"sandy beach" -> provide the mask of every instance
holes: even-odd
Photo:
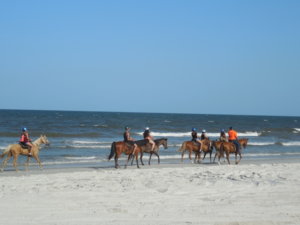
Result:
[[[219,165],[206,164],[198,165],[186,164],[146,166],[139,169],[133,166],[127,169],[99,168],[85,168],[47,169],[40,171],[22,171],[18,173],[10,171],[0,174],[1,183],[0,188],[0,225],[32,225],[36,224],[45,225],[63,224],[68,225],[86,224],[90,225],[103,224],[232,224],[300,224],[300,163],[267,164]]]

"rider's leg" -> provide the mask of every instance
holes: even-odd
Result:
[[[151,144],[151,151],[154,151],[155,146],[155,142],[153,140],[149,139],[149,143]]]
[[[31,151],[33,147],[32,143],[28,142],[26,143],[29,148],[28,149],[28,155],[32,155],[32,152]]]

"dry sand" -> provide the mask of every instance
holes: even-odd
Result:
[[[17,172],[4,172],[0,174],[0,225],[52,225],[56,224],[71,225],[128,224],[216,224],[221,225],[230,224],[234,225],[241,224],[300,224],[300,163],[269,163],[267,164],[221,165],[190,165],[184,164],[172,165],[148,166],[138,169],[134,166],[127,169],[95,168],[48,169],[41,171]]]

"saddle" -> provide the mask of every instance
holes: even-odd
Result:
[[[21,142],[19,142],[19,145],[24,149],[29,149],[30,146],[26,145]]]

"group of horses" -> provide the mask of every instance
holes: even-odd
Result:
[[[228,164],[230,164],[230,160],[229,158],[230,154],[235,154],[235,163],[238,164],[242,158],[241,151],[242,153],[242,149],[246,148],[246,147],[248,143],[248,139],[244,138],[245,139],[239,139],[238,141],[240,146],[240,150],[237,150],[235,145],[231,142],[217,141],[212,141],[208,139],[201,140],[200,143],[191,141],[187,141],[183,142],[183,143],[178,151],[182,153],[181,158],[181,162],[183,162],[184,155],[187,150],[189,153],[189,159],[192,160],[192,152],[193,154],[194,152],[195,156],[194,162],[200,163],[201,161],[201,154],[203,151],[204,155],[202,160],[204,160],[206,155],[209,153],[210,155],[210,163],[211,161],[211,156],[214,148],[216,151],[213,162],[215,162],[216,157],[218,157],[218,162],[220,165],[220,160],[226,153],[226,157]],[[239,160],[237,160],[237,155],[239,155]]]
[[[233,153],[235,157],[236,164],[238,164],[242,158],[241,154],[241,150],[237,152],[235,145],[230,142],[212,141],[208,139],[204,139],[198,143],[191,141],[184,141],[178,151],[182,152],[181,157],[181,162],[183,162],[184,155],[187,150],[189,153],[189,158],[192,162],[192,154],[193,152],[195,155],[194,163],[201,163],[201,155],[202,151],[204,154],[203,161],[206,155],[210,153],[210,163],[211,161],[211,156],[214,148],[216,151],[215,156],[213,161],[214,163],[217,156],[219,165],[220,163],[220,158],[226,154],[226,159],[230,165],[229,155]],[[139,158],[143,166],[143,153],[149,153],[150,155],[148,164],[150,165],[151,158],[154,153],[158,158],[158,163],[160,163],[159,150],[160,146],[163,146],[166,150],[168,147],[167,138],[163,138],[154,140],[155,146],[152,151],[151,144],[146,140],[142,140],[136,141],[136,148],[131,144],[127,143],[123,141],[113,142],[111,146],[111,150],[107,160],[111,160],[114,156],[115,164],[115,168],[119,168],[118,160],[122,154],[128,155],[125,167],[126,168],[128,164],[131,158],[131,166],[133,162],[135,158],[138,169],[139,167]],[[29,155],[29,150],[23,147],[19,144],[14,144],[10,145],[4,150],[0,156],[0,158],[7,157],[2,161],[2,166],[0,170],[3,171],[7,164],[10,158],[13,157],[13,165],[16,171],[18,171],[17,162],[19,156],[22,155],[27,157],[27,160],[25,164],[26,170],[28,170],[29,162],[32,156],[38,163],[40,168],[42,168],[41,162],[39,158],[39,153],[42,144],[49,145],[50,143],[45,135],[42,135],[32,143],[33,145]],[[239,139],[239,143],[242,148],[246,147],[249,139]],[[239,155],[239,160],[237,160],[237,155]]]
[[[241,149],[237,150],[235,145],[231,142],[217,141],[212,141],[208,139],[204,139],[199,142],[187,141],[183,142],[181,146],[178,151],[182,152],[181,157],[181,162],[183,162],[184,155],[187,150],[189,153],[189,158],[192,162],[192,153],[196,154],[195,155],[194,163],[201,163],[201,155],[202,151],[204,154],[203,161],[205,158],[206,154],[210,153],[210,163],[211,161],[211,156],[214,148],[216,151],[215,156],[213,161],[214,163],[217,156],[219,165],[220,164],[220,160],[226,153],[226,158],[229,165],[231,160],[229,158],[230,154],[235,154],[235,163],[238,164],[242,158],[241,152],[247,145],[248,139],[238,139]],[[112,143],[110,155],[108,157],[108,161],[114,157],[115,163],[115,168],[119,168],[118,160],[123,153],[128,156],[127,160],[125,164],[125,169],[132,157],[131,166],[135,157],[137,166],[139,168],[138,156],[140,153],[140,160],[142,165],[144,165],[142,158],[144,153],[149,153],[150,155],[148,164],[150,165],[152,154],[155,154],[158,158],[158,163],[160,163],[159,153],[159,147],[162,145],[165,149],[168,148],[167,142],[167,138],[163,138],[154,140],[155,144],[154,150],[151,150],[151,145],[145,140],[136,141],[137,147],[134,151],[134,146],[122,141]],[[239,155],[239,160],[237,160],[237,155]]]

